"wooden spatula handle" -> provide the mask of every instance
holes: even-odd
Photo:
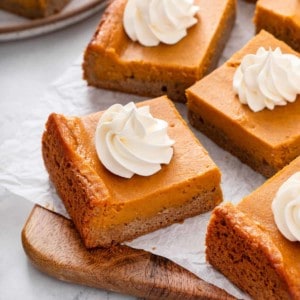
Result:
[[[22,238],[23,246],[28,257],[37,268],[46,273],[61,280],[145,298],[150,299],[235,299],[222,290],[200,279],[188,271],[167,259],[147,252],[120,245],[105,249],[87,250],[83,245],[71,221],[65,218],[36,205],[32,211],[22,231]]]

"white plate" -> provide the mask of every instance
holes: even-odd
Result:
[[[0,10],[0,41],[4,41],[15,40],[35,36],[54,31],[61,28],[68,26],[82,20],[99,11],[105,6],[106,1],[102,0],[72,0],[60,13],[41,19],[32,20],[25,18]]]

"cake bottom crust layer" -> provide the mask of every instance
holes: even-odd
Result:
[[[169,207],[164,209],[148,219],[138,218],[130,222],[114,226],[110,228],[106,228],[105,231],[99,233],[97,244],[102,244],[108,246],[119,243],[121,241],[128,241],[142,235],[159,229],[170,225],[170,224],[183,222],[187,218],[193,217],[211,210],[221,202],[222,196],[221,188],[217,187],[210,191],[205,191],[189,200],[182,205],[174,207]]]

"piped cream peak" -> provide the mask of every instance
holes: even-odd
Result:
[[[157,172],[161,169],[161,164],[168,164],[173,156],[173,147],[174,141],[170,139],[167,133],[168,125],[166,121],[155,118],[151,115],[149,106],[136,107],[134,103],[131,102],[124,106],[117,104],[113,105],[104,112],[99,121],[96,130],[95,141],[96,149],[99,159],[106,168],[113,173],[122,177],[130,178],[135,174],[143,176],[149,176]]]
[[[145,46],[156,46],[161,42],[167,44],[175,44],[187,35],[187,29],[197,23],[198,19],[194,16],[199,10],[198,6],[194,5],[194,0],[128,0],[124,13],[123,19],[123,23],[125,31],[131,40],[136,41]]]

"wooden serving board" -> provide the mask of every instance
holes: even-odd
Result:
[[[122,245],[114,246],[108,249],[102,249],[87,250],[83,245],[80,238],[71,221],[37,205],[33,209],[22,231],[22,243],[27,256],[38,269],[61,280],[102,289],[149,299],[235,299],[224,291],[200,279],[188,271],[167,259],[142,250],[138,250]]]

